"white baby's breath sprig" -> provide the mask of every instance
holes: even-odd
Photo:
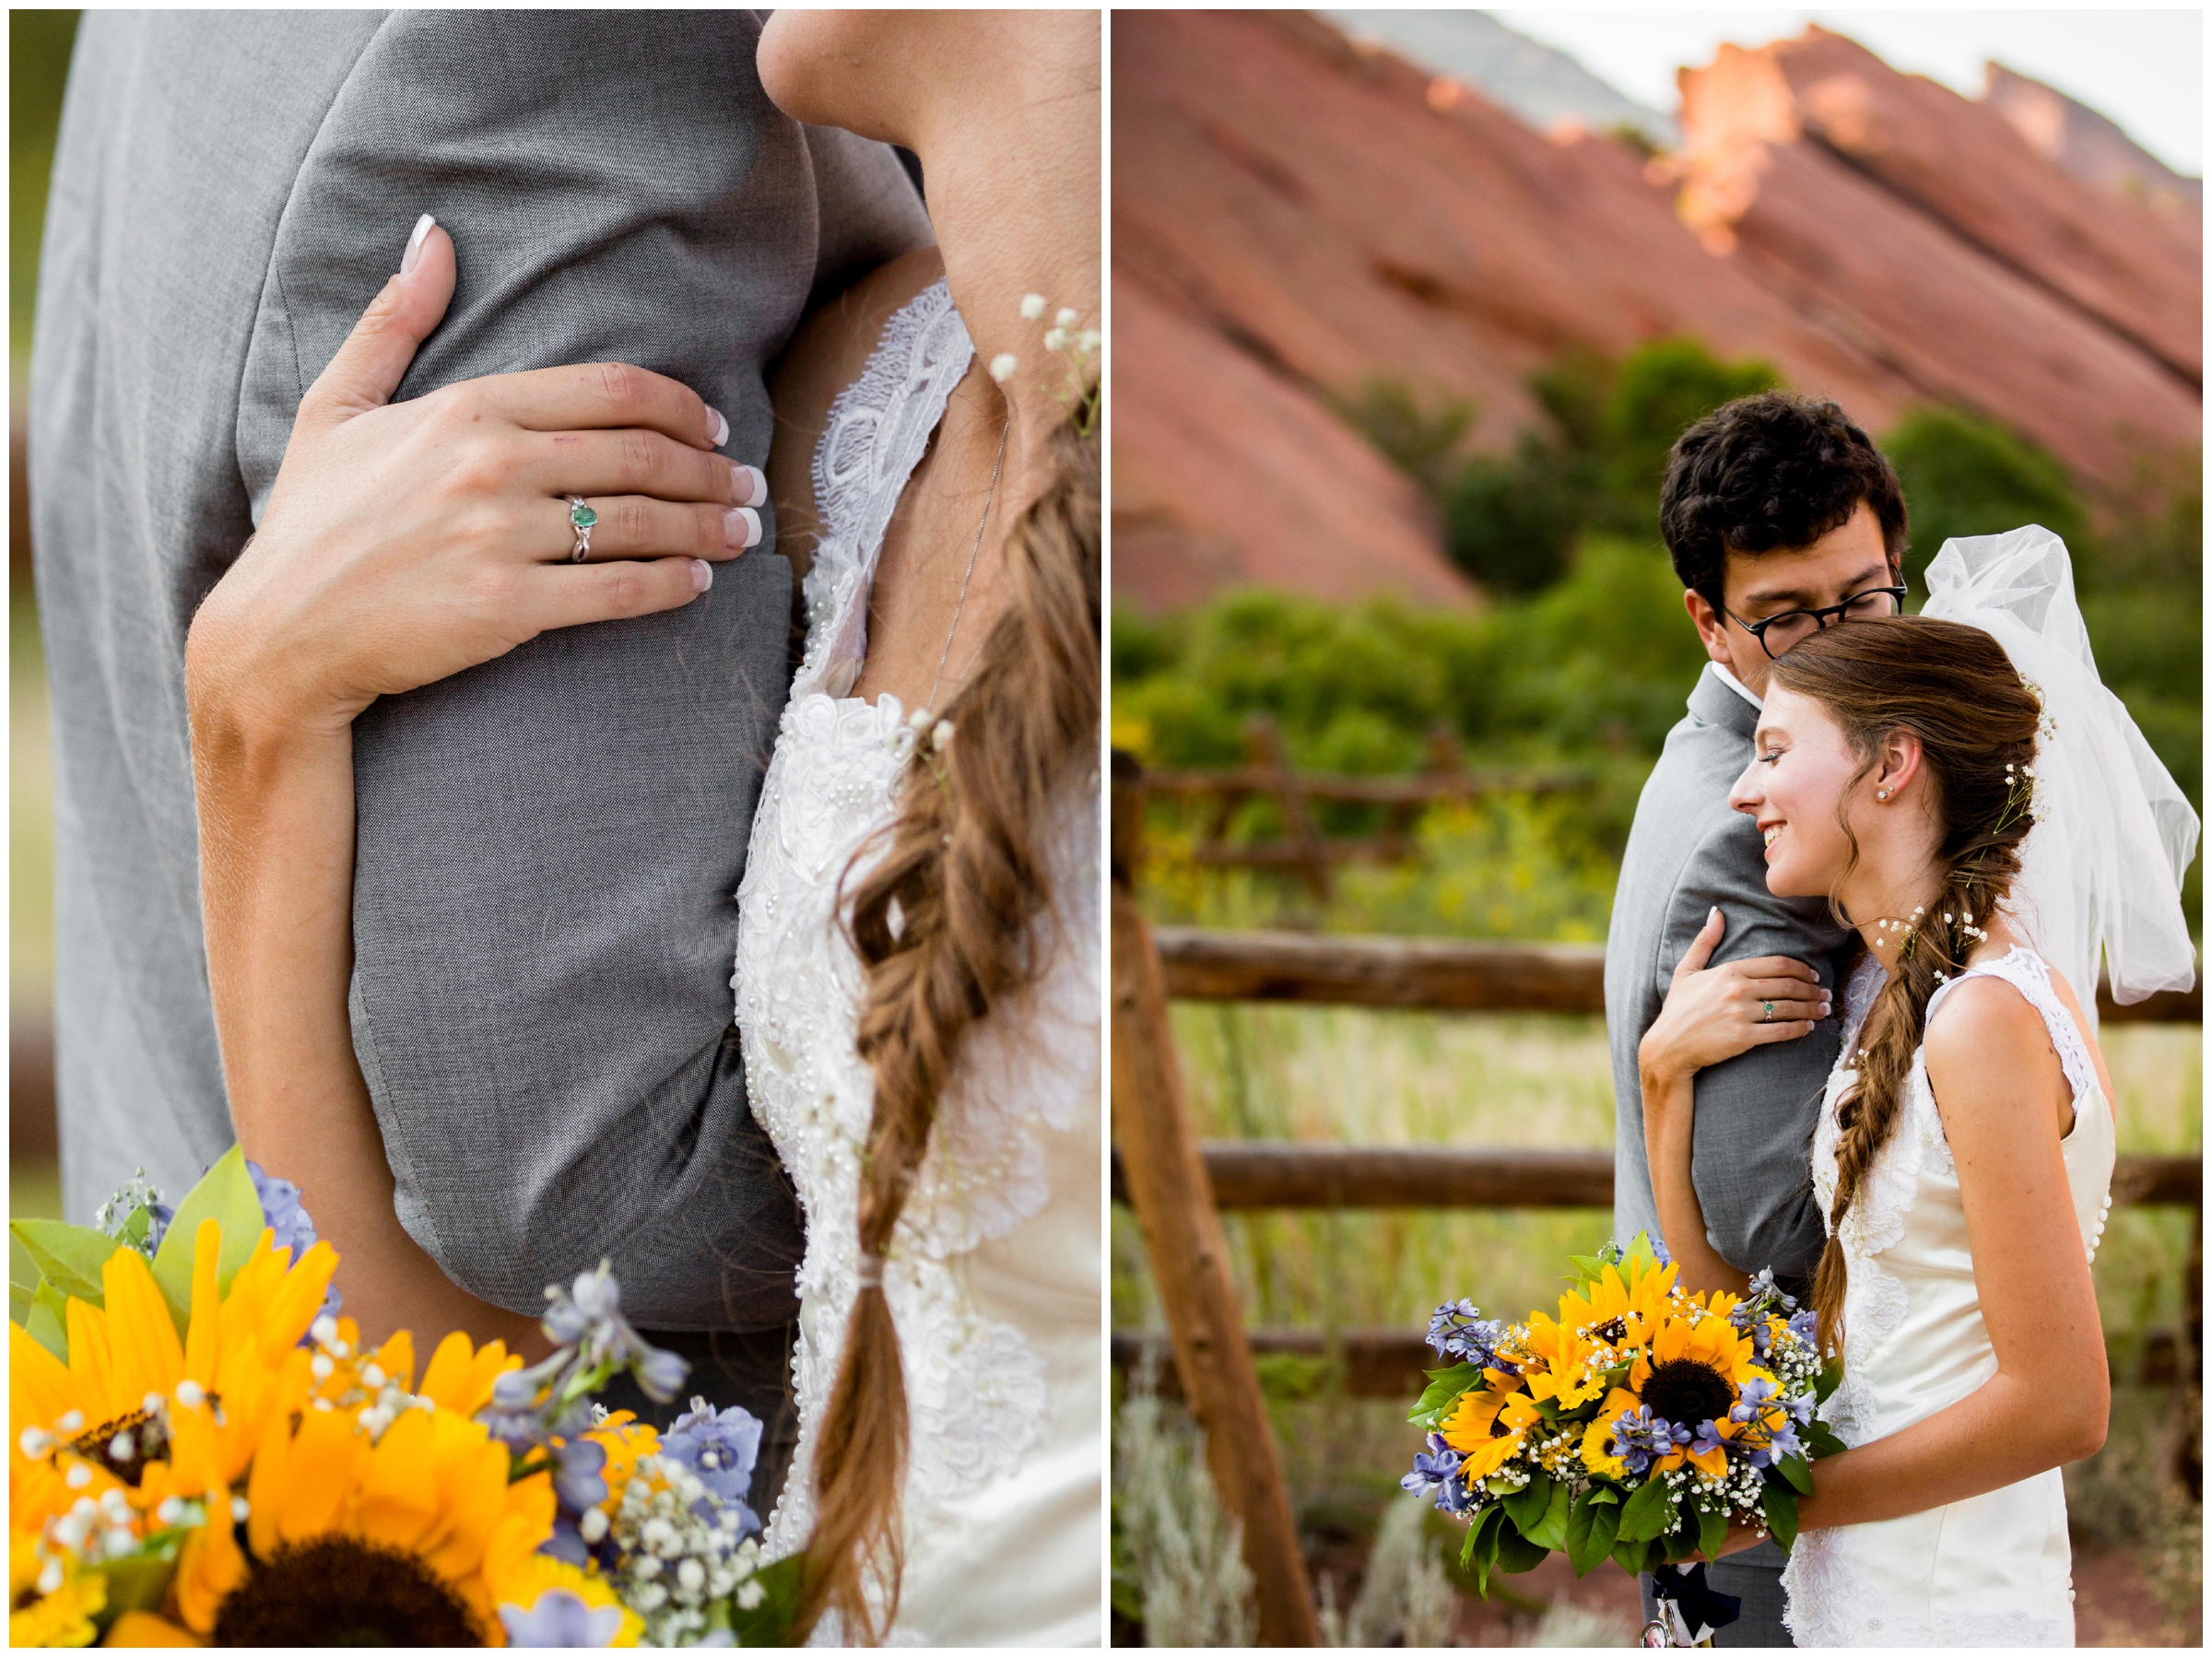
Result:
[[[1082,312],[1063,305],[1053,311],[1052,324],[1041,336],[1041,347],[1048,355],[1066,358],[1067,375],[1062,396],[1070,404],[1077,430],[1087,437],[1096,429],[1101,390],[1094,361],[1103,341],[1100,331],[1081,327]],[[1041,322],[1052,307],[1042,294],[1025,294],[1018,310],[1023,321]],[[994,359],[989,371],[1002,383],[1019,367],[1017,356],[1006,352]]]

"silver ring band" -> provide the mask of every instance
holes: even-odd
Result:
[[[581,496],[571,495],[566,498],[570,506],[570,522],[574,536],[569,561],[581,563],[589,557],[591,531],[598,521],[596,512],[586,504]]]

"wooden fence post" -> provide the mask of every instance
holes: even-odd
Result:
[[[1241,1525],[1243,1555],[1255,1581],[1261,1645],[1318,1646],[1321,1633],[1282,1475],[1279,1454],[1248,1346],[1225,1239],[1185,1104],[1168,1017],[1163,975],[1146,924],[1130,896],[1139,853],[1141,783],[1124,755],[1114,756],[1112,1057],[1112,1126],[1132,1205],[1145,1234],[1153,1276],[1168,1322],[1182,1390],[1206,1435],[1207,1463],[1224,1507]]]
[[[1308,793],[1291,763],[1277,723],[1270,716],[1255,714],[1246,725],[1246,737],[1253,763],[1265,774],[1265,788],[1277,799],[1284,820],[1287,838],[1311,890],[1324,903],[1331,897],[1332,873],[1324,844],[1313,820]]]

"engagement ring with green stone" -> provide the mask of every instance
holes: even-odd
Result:
[[[571,554],[571,562],[583,562],[589,554],[591,531],[598,521],[597,513],[585,503],[582,498],[571,495],[567,498],[571,507],[570,519],[575,536]]]

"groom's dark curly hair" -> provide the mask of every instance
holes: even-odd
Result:
[[[1908,513],[1899,480],[1889,462],[1836,403],[1768,391],[1732,401],[1697,421],[1679,436],[1669,454],[1661,493],[1660,528],[1675,569],[1683,585],[1719,607],[1726,552],[1750,555],[1804,547],[1847,522],[1863,500],[1875,511],[1892,567],[1900,567],[1907,543]]]

